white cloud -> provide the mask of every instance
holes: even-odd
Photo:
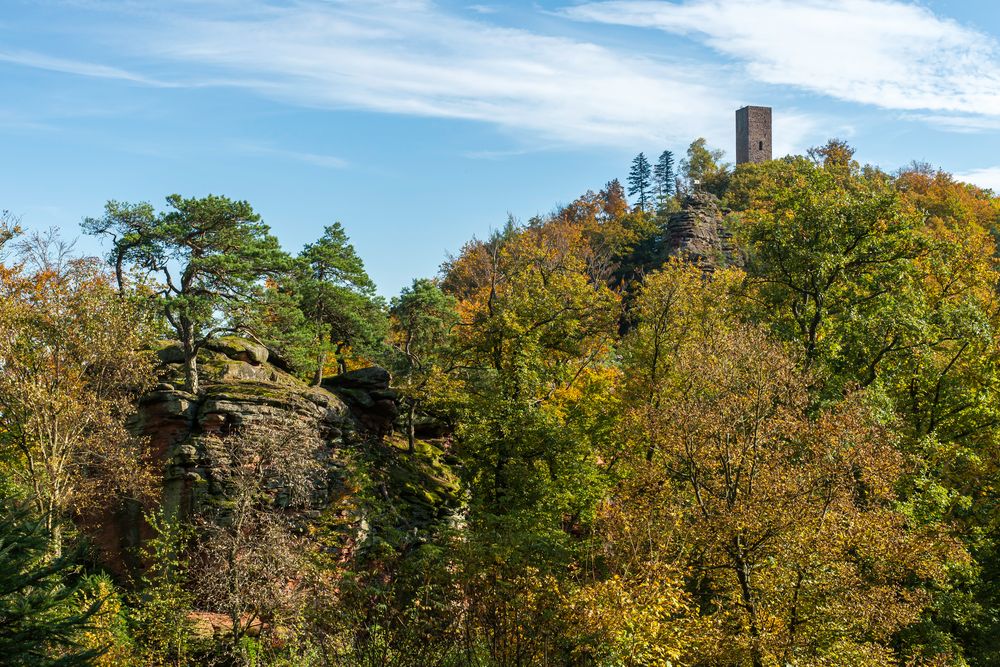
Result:
[[[991,189],[995,192],[1000,193],[1000,166],[995,166],[975,169],[953,175],[958,180]]]
[[[282,149],[270,146],[251,144],[238,144],[235,149],[248,154],[270,156],[292,160],[326,168],[340,169],[349,166],[349,162],[341,157],[323,154]]]
[[[55,57],[30,51],[16,50],[0,50],[0,61],[28,67],[89,77],[120,80],[158,87],[172,87],[172,84],[159,81],[122,69],[105,65],[82,61]]]
[[[935,14],[923,6],[891,0],[689,0],[680,3],[648,0],[594,2],[567,8],[561,13],[576,19],[611,24],[652,28],[701,40],[711,48],[744,64],[750,77],[769,84],[788,85],[849,101],[902,110],[925,110],[1000,115],[1000,70],[997,44],[990,36]]]
[[[823,123],[818,117],[792,109],[775,108],[773,112],[773,157],[778,158],[786,155],[803,154],[806,149],[833,134],[844,136],[850,133],[844,131],[832,132],[831,127],[836,127],[835,123],[828,121]]]
[[[904,119],[922,122],[941,130],[963,134],[972,134],[987,131],[994,131],[1000,129],[1000,116],[993,116],[976,114],[919,113],[903,114]]]
[[[152,33],[132,42],[143,56],[189,63],[199,68],[195,85],[221,81],[287,102],[331,109],[352,109],[489,122],[531,141],[630,146],[653,141],[687,141],[700,134],[730,144],[735,103],[726,70],[689,64],[684,66],[615,51],[590,42],[495,26],[483,20],[457,17],[421,0],[385,0],[362,3],[344,0],[277,5],[247,1],[240,11],[163,16]]]

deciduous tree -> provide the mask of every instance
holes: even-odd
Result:
[[[814,412],[809,409],[808,389],[811,382],[781,348],[758,329],[735,323],[683,348],[683,354],[670,357],[658,407],[652,411],[644,400],[628,411],[638,445],[632,453],[632,468],[618,503],[635,503],[658,520],[678,527],[664,548],[683,558],[690,589],[702,616],[710,616],[717,637],[685,647],[703,660],[737,664],[808,663],[837,656],[861,664],[881,664],[892,656],[891,639],[896,631],[914,622],[929,599],[913,581],[944,582],[946,560],[963,557],[959,546],[935,529],[911,525],[898,507],[897,486],[907,467],[890,434],[875,418],[861,396],[852,396],[835,408]],[[649,340],[641,330],[656,323],[645,321],[639,324],[636,342]],[[651,442],[655,455],[646,456]]]
[[[306,556],[300,539],[293,529],[292,510],[308,507],[315,501],[322,472],[319,453],[323,442],[304,424],[292,421],[249,424],[226,437],[210,436],[204,442],[213,460],[216,501],[202,506],[198,512],[199,543],[192,557],[191,573],[198,583],[195,597],[207,609],[225,614],[230,619],[229,650],[233,658],[245,657],[241,640],[255,627],[263,634],[273,633],[277,625],[294,621],[299,610],[301,590],[294,584],[303,572]]]
[[[120,298],[97,260],[72,257],[69,247],[53,236],[35,235],[19,247],[25,263],[17,271],[3,274],[0,301],[0,363],[5,371],[0,376],[0,443],[4,448],[8,473],[18,480],[47,526],[56,554],[61,548],[65,520],[123,497],[140,498],[151,486],[144,440],[131,436],[124,424],[134,409],[134,400],[153,380],[151,353],[144,350],[152,330],[141,306],[134,300]]]
[[[556,574],[568,565],[573,531],[586,521],[602,489],[594,442],[606,437],[614,411],[613,374],[606,364],[618,319],[618,297],[605,286],[591,281],[587,271],[588,246],[579,226],[555,221],[522,229],[512,225],[485,242],[470,243],[450,266],[445,285],[460,287],[455,343],[459,368],[453,402],[458,423],[459,450],[471,495],[468,542],[461,578],[467,596],[477,601],[468,620],[470,636],[485,643],[493,660],[506,666],[534,661],[554,646],[563,622],[548,612],[560,597],[564,580]]]
[[[721,197],[725,193],[729,179],[729,165],[720,162],[724,155],[724,151],[708,148],[705,138],[698,138],[687,148],[687,156],[680,164],[680,169],[687,192],[692,192],[699,188]]]

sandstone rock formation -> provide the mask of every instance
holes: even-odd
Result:
[[[160,383],[142,398],[130,428],[149,439],[154,474],[163,476],[159,497],[144,507],[135,502],[99,519],[92,532],[108,567],[122,575],[141,566],[137,559],[139,545],[151,535],[142,518],[144,512],[157,508],[184,516],[195,512],[202,502],[212,502],[217,489],[206,437],[223,437],[244,426],[296,421],[305,433],[323,441],[323,464],[328,471],[324,501],[308,513],[313,519],[325,512],[336,512],[336,522],[354,533],[343,540],[345,545],[355,546],[367,537],[371,524],[360,505],[352,500],[362,482],[352,477],[360,467],[368,466],[362,479],[377,486],[374,492],[389,499],[398,512],[388,520],[408,526],[439,520],[458,504],[458,485],[440,445],[422,443],[417,455],[407,457],[401,448],[383,440],[392,433],[399,413],[399,395],[390,388],[390,375],[383,368],[371,367],[324,379],[321,387],[312,387],[277,366],[266,348],[233,336],[216,341],[198,354],[202,388],[197,396],[181,390],[183,357],[177,341],[162,341],[155,351],[161,362]]]
[[[365,434],[379,439],[389,433],[400,413],[398,393],[390,388],[390,374],[384,369],[377,367],[368,367],[325,379],[322,386],[347,402]]]
[[[715,196],[704,191],[697,191],[685,198],[680,211],[670,214],[661,237],[659,259],[664,260],[673,256],[679,256],[687,259],[703,269],[709,271],[729,265],[740,263],[731,235],[726,228],[724,222],[724,215]]]

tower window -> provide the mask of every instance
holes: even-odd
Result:
[[[759,141],[758,144],[758,150],[763,150],[763,141]]]

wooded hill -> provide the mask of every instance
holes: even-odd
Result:
[[[994,665],[1000,663],[999,537],[1000,351],[997,236],[1000,199],[920,163],[891,174],[857,163],[849,146],[835,140],[804,155],[730,169],[698,140],[673,178],[672,159],[636,160],[629,180],[634,206],[617,180],[550,213],[468,242],[433,278],[420,278],[388,302],[380,298],[340,223],[291,257],[246,201],[168,196],[165,208],[113,201],[83,227],[107,240],[107,258],[80,257],[53,235],[23,235],[12,215],[5,218],[0,286],[0,480],[0,660],[22,665],[798,665]]]

